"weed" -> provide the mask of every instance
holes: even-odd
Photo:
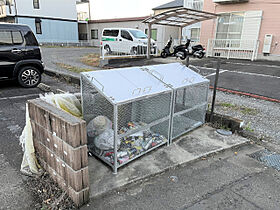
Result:
[[[89,54],[85,56],[84,56],[79,60],[83,63],[89,66],[95,67],[99,67],[100,61],[100,55],[95,53],[96,54]]]
[[[251,122],[249,122],[244,128],[244,130],[251,132],[255,132],[254,131],[251,127]]]
[[[236,105],[229,103],[220,103],[218,104],[217,105],[224,107],[232,108],[237,106]]]
[[[70,65],[62,63],[54,63],[59,67],[65,69],[69,71],[77,73],[86,72],[93,71],[93,69],[80,68],[75,66]]]
[[[254,115],[258,114],[258,111],[255,109],[246,107],[242,106],[244,107],[240,107],[241,113],[245,115]]]

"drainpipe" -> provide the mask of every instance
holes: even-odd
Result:
[[[89,17],[88,18],[87,25],[88,37],[88,41],[90,44],[91,39],[91,35],[89,22],[91,19],[91,15],[90,4],[90,0],[88,2]]]
[[[15,16],[15,23],[18,23],[18,16],[17,18],[18,14],[17,9],[16,0],[14,0]]]

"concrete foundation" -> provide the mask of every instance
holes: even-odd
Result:
[[[108,167],[99,160],[93,157],[89,157],[90,197],[92,198],[97,197],[121,188],[133,183],[144,180],[147,178],[154,176],[175,167],[186,164],[202,157],[234,147],[248,143],[249,140],[246,139],[237,135],[227,136],[219,135],[214,128],[205,125],[194,131],[180,138],[168,147],[162,147],[129,164],[123,168],[120,168],[117,175],[112,174],[111,168]]]

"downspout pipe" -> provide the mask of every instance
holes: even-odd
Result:
[[[15,16],[15,23],[18,23],[18,14],[17,7],[16,0],[14,0]]]

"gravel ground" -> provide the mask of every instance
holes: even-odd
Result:
[[[259,137],[267,137],[277,144],[280,144],[280,104],[248,97],[244,96],[235,95],[218,91],[216,98],[216,103],[215,112],[218,113],[234,117],[239,119],[244,120],[245,125],[245,129],[253,132],[259,135]],[[209,104],[212,100],[212,90],[209,95]]]
[[[66,193],[59,188],[57,184],[53,182],[53,180],[49,177],[48,173],[44,172],[41,177],[28,177],[25,182],[28,187],[29,190],[33,193],[34,197],[35,206],[35,210],[60,210],[65,209],[72,210],[77,209],[77,208],[73,202]]]

